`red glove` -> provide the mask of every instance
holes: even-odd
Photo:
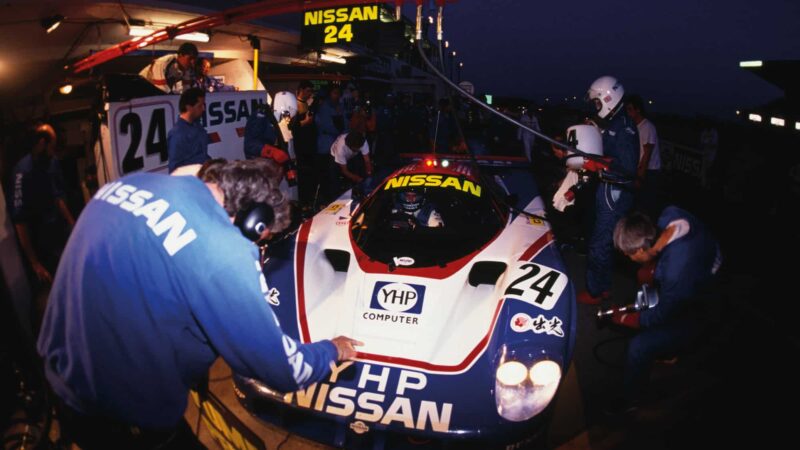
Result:
[[[626,313],[618,312],[614,312],[612,316],[612,322],[615,324],[628,327],[634,329],[639,329],[640,313],[638,312]]]
[[[611,162],[611,158],[605,157],[598,159],[585,159],[582,169],[593,172],[598,172],[602,170],[608,170]]]
[[[261,154],[262,157],[272,159],[281,166],[288,161],[289,157],[288,153],[281,149],[270,145],[266,144],[262,147]]]
[[[640,286],[646,284],[650,286],[654,286],[654,274],[656,266],[656,262],[657,261],[653,260],[644,264],[638,269],[637,274],[637,284]]]

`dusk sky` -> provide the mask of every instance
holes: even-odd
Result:
[[[591,81],[602,75],[616,75],[623,83],[627,92],[635,92],[655,101],[653,111],[681,113],[685,115],[708,114],[732,118],[736,109],[765,103],[782,95],[781,91],[738,65],[744,60],[800,59],[800,0],[716,0],[622,1],[460,0],[445,7],[445,39],[450,41],[464,65],[461,78],[473,82],[478,90],[497,95],[511,95],[541,100],[549,96],[552,100],[575,96],[581,99]],[[176,2],[219,9],[231,8],[251,1],[172,0]],[[299,15],[267,19],[299,31]],[[414,20],[414,1],[405,0],[404,14]],[[141,3],[160,3],[145,0]],[[434,14],[431,8],[425,15]]]
[[[637,92],[655,101],[655,110],[688,114],[704,113],[732,117],[737,107],[757,105],[781,96],[781,91],[738,66],[741,60],[800,59],[800,0],[727,1],[674,0],[661,2],[640,2],[613,0],[599,1],[463,0],[445,8],[445,34],[464,63],[462,78],[472,81],[478,89],[498,95],[515,95],[537,99],[581,96],[594,78],[606,74],[618,76],[628,92]]]

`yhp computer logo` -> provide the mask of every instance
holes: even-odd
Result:
[[[371,299],[370,308],[374,309],[413,314],[419,314],[422,308],[425,290],[426,286],[393,282],[376,282]]]

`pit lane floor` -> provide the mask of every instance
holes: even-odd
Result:
[[[735,271],[722,274],[722,303],[706,335],[690,350],[677,356],[677,361],[655,364],[648,392],[637,411],[623,415],[609,415],[604,412],[621,390],[624,353],[627,342],[627,331],[597,324],[594,306],[578,305],[578,333],[575,354],[556,400],[554,416],[548,430],[548,447],[562,449],[658,449],[712,447],[740,447],[749,443],[757,448],[785,447],[792,434],[794,412],[799,399],[797,384],[800,373],[796,363],[800,348],[795,339],[780,332],[773,319],[753,307],[753,294],[758,293],[759,281],[746,273]],[[210,390],[271,449],[324,449],[331,448],[294,435],[254,418],[240,406],[233,392],[229,367],[219,359],[210,372]],[[636,288],[633,274],[636,268],[619,258],[615,265],[613,303],[624,304],[632,299]],[[577,290],[583,284],[585,256],[565,247],[563,254]],[[212,439],[207,426],[202,424],[198,435],[209,449],[220,448]],[[185,417],[193,428],[198,424],[196,404],[191,401]]]

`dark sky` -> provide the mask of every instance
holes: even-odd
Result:
[[[537,99],[582,96],[591,81],[601,75],[616,75],[623,83],[627,92],[637,92],[655,101],[655,110],[693,115],[699,113],[731,117],[738,107],[761,104],[782,95],[781,91],[738,66],[741,60],[800,59],[800,0],[794,0],[716,0],[618,1],[462,0],[445,8],[445,35],[464,64],[461,78],[472,81],[478,89],[497,95],[517,95]]]

